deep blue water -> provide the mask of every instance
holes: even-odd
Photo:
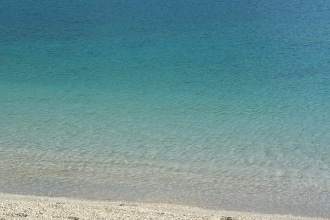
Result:
[[[330,2],[325,0],[303,1],[234,0],[122,1],[73,1],[1,0],[0,8],[0,192],[11,193],[119,200],[173,202],[219,209],[330,217]]]

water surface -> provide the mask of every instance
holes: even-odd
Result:
[[[11,1],[3,0],[0,7],[0,191],[10,193],[120,200],[174,202],[219,209],[329,217],[330,191],[330,73],[330,3],[326,1],[199,1],[75,1]]]

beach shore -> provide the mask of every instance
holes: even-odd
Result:
[[[242,219],[246,220],[253,219],[272,219],[293,220],[297,219],[306,220],[314,220],[323,218],[312,218],[283,215],[271,215],[265,214],[207,210],[198,208],[172,204],[150,203],[138,203],[114,201],[77,200],[79,199],[59,198],[29,196],[5,194],[0,194],[0,220],[15,219],[66,219],[71,220],[94,219],[165,219],[214,219],[229,220]]]

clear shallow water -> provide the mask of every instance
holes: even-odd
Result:
[[[329,217],[330,192],[330,43],[330,4],[326,1],[278,1],[271,3],[267,1],[194,1],[169,2],[153,1],[82,1],[70,2],[2,1],[0,5],[0,172],[0,192],[61,196],[185,203],[209,208]]]

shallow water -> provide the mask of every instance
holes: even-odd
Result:
[[[326,1],[216,1],[81,1],[2,1],[0,5],[0,192],[44,195],[185,203],[209,208],[329,217],[330,191],[330,41],[330,3]]]

